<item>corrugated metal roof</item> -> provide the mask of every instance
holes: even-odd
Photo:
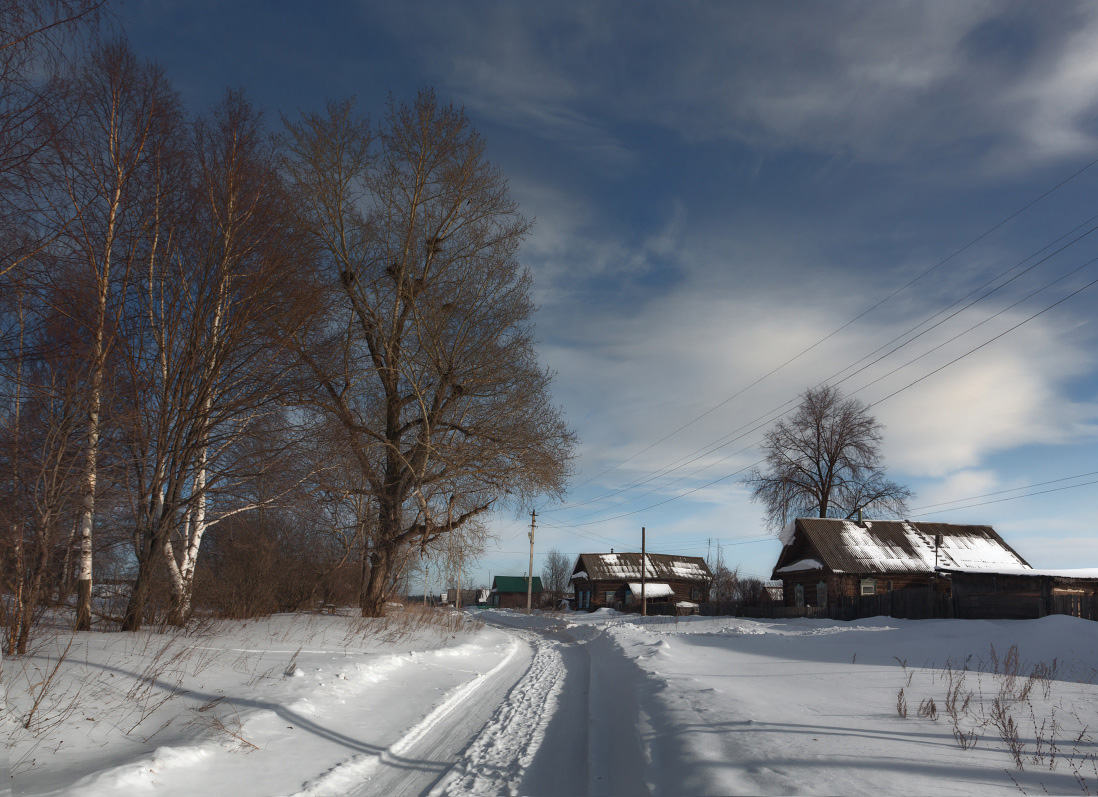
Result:
[[[641,577],[641,553],[636,552],[602,554],[592,553],[580,554],[572,572],[585,571],[591,581],[619,580],[626,581],[639,581]],[[704,582],[713,578],[703,558],[651,553],[646,554],[647,564],[645,577],[649,579]]]
[[[810,542],[824,564],[833,571],[851,573],[931,573],[935,565],[935,536],[941,534],[942,541],[938,551],[938,566],[989,569],[999,567],[1030,567],[990,526],[901,521],[865,521],[860,525],[850,520],[803,518],[796,520],[796,531]],[[785,564],[784,560],[791,548],[787,544],[775,568],[775,572]]]

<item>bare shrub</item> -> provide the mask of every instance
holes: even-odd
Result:
[[[897,695],[896,707],[897,713],[900,717],[906,719],[908,716],[908,708],[903,686],[901,687]]]
[[[921,701],[917,712],[919,717],[933,720],[937,720],[938,716],[938,710],[935,701],[931,696]]]
[[[1001,740],[1011,754],[1016,767],[1020,770],[1024,769],[1023,757],[1025,753],[1025,745],[1019,740],[1018,727],[1010,711],[1007,703],[1001,696],[997,696],[993,701],[990,713],[990,722],[998,732]]]

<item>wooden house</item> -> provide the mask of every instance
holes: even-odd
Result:
[[[620,553],[581,553],[575,563],[571,577],[575,609],[592,610],[603,607],[629,610],[640,605],[642,588],[641,552]],[[651,553],[646,555],[646,565],[643,591],[647,604],[679,604],[681,608],[693,608],[706,598],[713,577],[703,558]]]
[[[989,526],[947,524],[896,520],[853,520],[802,518],[796,520],[781,533],[783,548],[771,576],[783,582],[784,603],[788,606],[822,607],[841,604],[848,599],[919,587],[949,593],[950,581],[940,570],[949,568],[992,570],[996,568],[1029,569],[1029,564]]]
[[[488,600],[488,606],[502,608],[518,608],[525,609],[527,605],[527,598],[528,582],[527,577],[503,576],[494,576],[492,587]],[[532,580],[532,607],[538,607],[541,602],[542,585],[540,577],[534,576]]]

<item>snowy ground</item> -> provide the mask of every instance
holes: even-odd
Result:
[[[880,618],[857,622],[652,618],[649,623],[603,610],[594,614],[534,617],[491,610],[456,623],[456,615],[398,613],[376,622],[346,616],[284,615],[257,622],[218,624],[186,635],[60,634],[28,658],[3,662],[14,794],[158,794],[307,795],[380,794],[871,794],[1095,793],[1098,785],[1093,728],[1098,734],[1098,624],[1059,616],[1035,621],[905,621]],[[45,686],[29,730],[20,727]]]

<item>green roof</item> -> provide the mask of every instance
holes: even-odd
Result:
[[[521,577],[507,576],[497,576],[493,578],[493,584],[492,588],[502,593],[527,593],[527,579],[525,576]],[[532,578],[532,592],[537,593],[542,592],[542,586],[540,577],[536,576]]]

